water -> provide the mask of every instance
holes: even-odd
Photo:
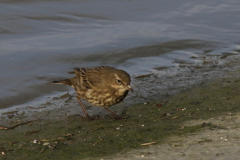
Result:
[[[52,85],[48,82],[72,76],[66,73],[76,67],[92,67],[102,65],[107,65],[126,70],[133,77],[150,73],[154,75],[148,79],[133,79],[133,84],[140,95],[146,99],[150,97],[155,97],[159,94],[168,94],[176,88],[186,87],[187,83],[180,83],[183,79],[191,84],[200,83],[199,78],[205,80],[224,75],[224,71],[229,71],[227,63],[229,57],[220,60],[221,55],[232,54],[238,56],[240,48],[240,2],[236,0],[206,0],[198,1],[184,0],[180,1],[154,0],[110,1],[106,0],[70,1],[59,0],[43,1],[26,1],[7,0],[0,2],[0,84],[0,108],[7,108],[25,103],[32,103],[37,102],[39,98],[63,93],[72,90],[66,86]],[[187,80],[189,76],[193,76],[190,65],[197,66],[202,65],[205,59],[213,63],[204,65],[196,71],[195,79]],[[207,72],[208,76],[203,76]]]

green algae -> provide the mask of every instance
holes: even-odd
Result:
[[[50,120],[44,119],[25,125],[19,126],[12,130],[0,130],[0,151],[6,155],[1,155],[1,159],[49,159],[54,160],[69,159],[98,158],[133,149],[147,147],[140,144],[151,142],[165,143],[170,136],[186,135],[189,133],[193,133],[203,129],[212,129],[220,127],[209,123],[204,123],[199,125],[189,126],[184,126],[184,123],[190,120],[207,119],[215,117],[224,114],[233,114],[239,111],[240,87],[240,83],[239,79],[222,79],[206,86],[198,87],[184,92],[168,98],[147,104],[139,104],[128,108],[121,116],[129,118],[122,120],[116,120],[109,118],[94,120],[90,120],[76,116],[71,116],[65,117],[59,120]]]

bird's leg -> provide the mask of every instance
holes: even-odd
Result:
[[[86,111],[86,110],[81,101],[79,98],[77,98],[85,114],[85,117],[90,119],[92,120],[94,119],[90,117]]]
[[[119,117],[119,116],[107,108],[106,107],[102,107],[105,109],[113,115],[115,119],[127,119],[125,118]]]
[[[107,108],[106,107],[102,107],[105,109],[109,112],[116,117],[117,117],[119,116]]]

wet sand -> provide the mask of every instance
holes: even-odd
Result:
[[[117,120],[111,119],[111,116],[100,112],[99,115],[102,119],[93,121],[80,117],[77,112],[69,114],[64,108],[39,112],[40,107],[47,107],[48,104],[43,104],[37,108],[29,106],[29,113],[23,112],[19,110],[3,113],[1,117],[0,143],[1,159],[8,159],[95,159],[139,159],[140,156],[143,159],[210,159],[221,158],[219,159],[237,158],[239,154],[237,145],[238,146],[240,138],[239,133],[239,124],[240,74],[239,70],[230,72],[223,78],[214,81],[206,85],[196,87],[175,95],[151,103],[134,105],[126,109],[124,108],[120,109],[121,116],[128,117],[124,120]],[[54,97],[58,100],[65,99],[65,105],[68,99],[75,98],[70,94],[66,94],[60,97]],[[153,141],[155,145],[142,145]],[[113,106],[112,111],[116,110]],[[79,104],[75,103],[76,107]]]
[[[154,159],[162,159],[166,160],[175,159],[181,160],[188,159],[200,160],[201,159],[218,159],[225,160],[234,159],[238,159],[240,155],[240,151],[239,147],[240,143],[240,112],[232,114],[224,114],[220,116],[205,120],[197,120],[190,121],[184,124],[184,126],[195,125],[199,125],[207,123],[211,123],[212,127],[207,127],[200,132],[190,133],[186,135],[181,135],[167,138],[166,142],[155,145],[151,145],[146,147],[142,147],[142,149],[132,150],[125,153],[118,154],[107,158],[101,158],[104,159],[112,159],[116,160],[129,159],[141,159],[145,160]]]

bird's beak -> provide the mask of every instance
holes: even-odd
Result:
[[[131,87],[130,85],[127,86],[128,90],[130,90],[133,94],[134,91]]]

